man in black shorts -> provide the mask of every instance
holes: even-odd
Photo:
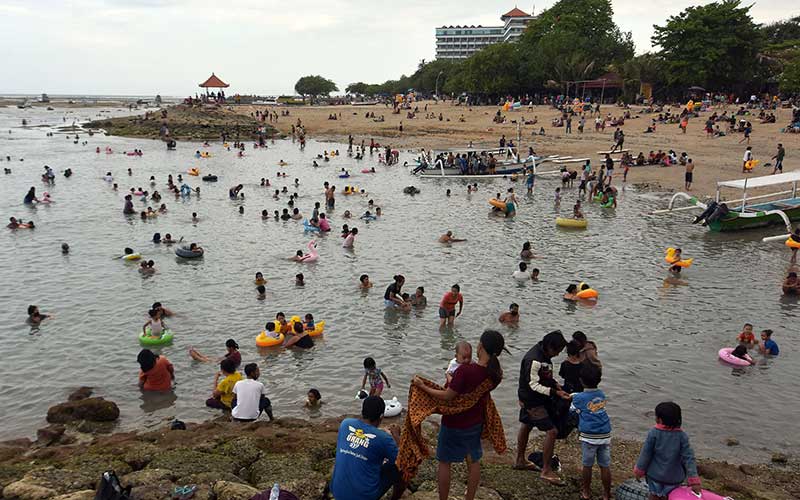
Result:
[[[559,354],[565,347],[567,343],[561,332],[557,330],[546,334],[543,339],[527,352],[522,361],[518,392],[520,407],[519,420],[521,424],[517,444],[517,455],[514,469],[535,470],[536,466],[526,459],[526,450],[531,429],[535,427],[546,434],[543,444],[541,478],[554,484],[562,484],[561,479],[552,469],[551,463],[558,431],[550,416],[552,409],[554,396],[569,400],[569,395],[562,390],[554,378],[551,359]]]

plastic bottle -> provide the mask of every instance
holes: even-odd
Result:
[[[272,500],[278,500],[280,495],[280,488],[278,483],[274,483],[274,484],[271,490],[269,499]]]

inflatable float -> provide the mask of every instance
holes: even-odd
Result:
[[[691,266],[693,262],[693,258],[676,260],[674,256],[675,256],[676,249],[671,247],[666,249],[665,261],[672,266],[677,266],[683,268],[687,268]]]
[[[491,206],[496,208],[504,212],[507,210],[507,204],[504,202],[500,200],[493,198],[488,201]]]
[[[173,333],[168,329],[164,329],[160,337],[156,336],[152,336],[150,328],[148,326],[139,336],[139,341],[142,346],[161,346],[171,344],[173,339]]]
[[[574,295],[580,299],[597,299],[599,295],[595,289],[589,288],[581,290]],[[583,287],[585,283],[581,282],[578,286],[579,289]]]
[[[140,253],[136,252],[136,253],[129,254],[122,256],[122,259],[128,261],[133,261],[138,260],[142,257]]]
[[[400,415],[403,407],[396,397],[394,397],[390,400],[384,399],[385,407],[383,417],[394,417]]]
[[[727,347],[719,350],[718,355],[720,360],[732,365],[739,366],[750,366],[753,360],[749,355],[745,355],[747,359],[742,359],[737,357],[732,354],[734,348]]]
[[[362,168],[361,173],[371,174],[369,173],[375,173],[377,172],[371,169],[365,169],[367,168],[363,169]]]
[[[204,256],[204,250],[196,251],[190,250],[189,246],[182,246],[175,249],[175,254],[179,257],[188,259],[199,258]]]
[[[797,241],[790,237],[785,241],[785,245],[790,248],[795,249],[800,249],[800,241]]]
[[[283,333],[281,333],[276,337],[268,335],[266,331],[263,331],[256,337],[255,342],[258,347],[271,347],[279,345],[283,343],[285,337]]]
[[[695,500],[699,499],[704,500],[734,500],[730,497],[725,497],[707,490],[702,490],[699,495],[694,493],[690,487],[686,486],[681,486],[669,493],[668,500]]]
[[[317,246],[315,240],[311,240],[307,245],[308,253],[303,256],[298,262],[305,263],[309,263],[318,261],[319,256],[317,252]],[[316,231],[319,231],[318,227]]]
[[[307,232],[320,232],[320,228],[312,225],[311,224],[307,219],[304,219],[303,222],[304,231]]]
[[[560,227],[571,228],[579,228],[583,229],[587,228],[588,222],[586,219],[582,219],[566,218],[558,217],[556,220],[556,225]]]
[[[187,171],[188,176],[189,175],[195,176],[199,176],[200,172],[199,169],[195,168],[192,168]]]

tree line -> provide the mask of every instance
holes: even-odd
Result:
[[[752,5],[743,6],[740,0],[726,0],[688,8],[653,28],[652,40],[655,51],[635,55],[631,33],[622,31],[613,20],[613,11],[610,0],[561,0],[532,20],[518,42],[493,44],[463,60],[439,59],[420,63],[414,74],[378,84],[352,83],[345,88],[346,93],[373,96],[403,93],[411,89],[421,93],[457,95],[463,93],[491,98],[540,94],[564,93],[566,83],[593,79],[609,71],[621,76],[625,85],[625,98],[630,101],[639,90],[640,83],[651,83],[656,100],[681,97],[689,87],[698,86],[711,92],[734,93],[738,95],[766,92],[800,93],[800,16],[766,25],[755,24],[750,13]],[[326,95],[339,89],[329,80],[316,76],[301,78],[295,89],[302,95]]]

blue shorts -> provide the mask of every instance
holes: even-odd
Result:
[[[386,308],[393,308],[398,307],[398,304],[396,302],[386,299],[385,298],[384,303]]]
[[[593,467],[595,460],[599,467],[604,468],[610,467],[611,458],[610,453],[610,444],[595,445],[583,441],[581,442],[582,450],[582,465],[585,467]]]
[[[449,311],[441,307],[440,306],[438,310],[439,318],[441,319],[445,319],[449,317],[455,317],[455,309]]]
[[[479,424],[472,427],[464,429],[456,429],[447,427],[443,425],[440,428],[437,445],[436,458],[439,462],[452,463],[459,463],[464,461],[467,456],[473,462],[477,462],[481,459],[482,455],[481,435],[483,428],[483,424]]]

